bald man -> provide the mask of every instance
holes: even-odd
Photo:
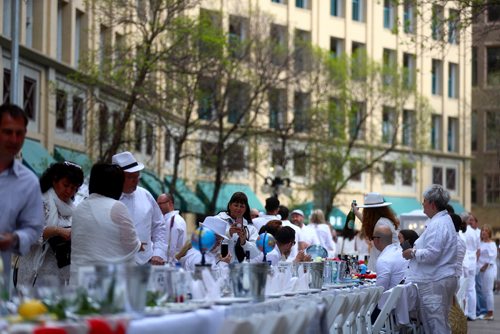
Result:
[[[173,263],[176,262],[175,256],[182,248],[187,238],[186,231],[186,222],[180,215],[178,210],[175,210],[175,202],[174,197],[170,194],[162,194],[158,196],[157,201],[158,205],[164,216],[167,228],[167,233],[166,237],[167,241],[167,262]]]

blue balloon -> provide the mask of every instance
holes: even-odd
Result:
[[[271,234],[267,233],[263,233],[258,236],[258,237],[256,241],[256,244],[258,248],[261,252],[265,252],[267,254],[273,250],[276,244],[276,240],[275,239]]]
[[[201,252],[206,252],[210,250],[215,245],[216,241],[216,236],[214,232],[207,228],[199,227],[193,233],[191,239],[191,243],[193,247]]]

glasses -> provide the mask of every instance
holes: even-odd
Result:
[[[373,241],[374,239],[378,239],[382,237],[379,236],[374,236],[369,240]]]
[[[168,203],[171,201],[166,200],[168,201],[157,202],[159,205]]]
[[[67,166],[75,167],[81,170],[82,169],[80,165],[79,167],[79,165],[69,161],[64,161],[63,164]]]

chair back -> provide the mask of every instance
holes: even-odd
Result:
[[[390,317],[393,310],[400,297],[403,290],[403,286],[398,285],[389,290],[385,292],[388,296],[385,303],[380,312],[375,322],[372,327],[372,333],[380,333],[385,324],[390,324]],[[386,332],[390,332],[390,328],[386,328]]]

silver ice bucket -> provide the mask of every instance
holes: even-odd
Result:
[[[150,278],[151,265],[127,265],[124,269],[125,273],[126,291],[126,311],[138,313],[142,313],[144,311],[146,304],[148,283]]]
[[[301,268],[299,267],[302,266],[305,274],[309,275],[309,288],[314,289],[321,289],[323,284],[324,262],[301,262],[296,264],[297,268]]]
[[[265,300],[265,289],[268,270],[269,272],[269,263],[238,263],[230,265],[230,275],[232,282],[235,297],[247,297],[252,298],[253,301],[258,302]]]

